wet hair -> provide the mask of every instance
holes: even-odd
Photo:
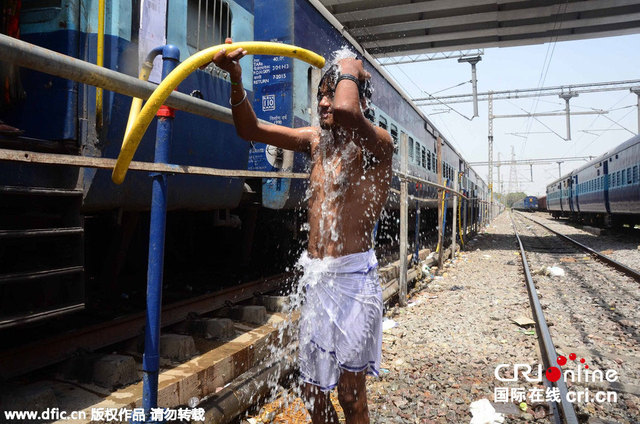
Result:
[[[325,83],[332,93],[335,92],[336,85],[339,77],[341,75],[340,68],[338,64],[333,64],[327,69],[321,78],[318,87],[318,94]],[[372,96],[372,89],[371,84],[369,79],[359,82],[358,86],[359,94],[360,99],[365,99],[370,100]]]

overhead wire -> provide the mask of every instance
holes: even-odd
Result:
[[[472,121],[473,118],[468,117],[449,105],[423,89],[406,73],[400,64],[394,63],[402,74],[407,78],[409,82],[415,86],[421,93],[437,101],[441,104],[468,121]],[[453,134],[447,129],[450,136],[448,139],[458,151],[462,152],[462,151]],[[377,47],[381,47],[367,26],[362,26],[365,30]],[[405,92],[409,94],[409,91],[401,82],[396,79],[396,81]],[[455,86],[444,89],[439,92],[461,85],[468,83],[466,81]],[[374,56],[376,60],[380,63],[380,60]],[[396,63],[400,60],[395,59]],[[351,15],[352,15],[352,12],[347,12]]]
[[[555,39],[552,43],[548,45],[540,76],[538,83],[538,88],[541,89],[546,79],[553,56],[559,35],[559,30],[562,24],[560,17],[560,8],[563,6],[559,4],[552,32],[555,32]],[[529,113],[533,114],[537,109],[539,101],[539,96],[534,99],[534,103],[532,111]],[[533,122],[531,118],[527,120],[526,127],[526,134],[530,131]],[[567,0],[564,5],[564,10],[562,13],[566,12],[568,6],[569,0]],[[526,147],[526,143],[527,139],[526,138],[521,151],[522,154]],[[539,95],[542,90],[538,90]],[[560,27],[557,26],[560,21]],[[548,53],[551,48],[551,54]]]

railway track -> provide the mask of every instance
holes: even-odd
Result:
[[[637,422],[637,412],[628,406],[637,404],[640,394],[640,338],[639,325],[640,295],[636,271],[608,258],[596,251],[520,214],[513,214],[512,223],[519,245],[544,366],[547,370],[552,366],[561,373],[553,383],[560,390],[562,402],[550,402],[550,408],[559,407],[551,416],[556,423],[600,422],[631,423]],[[547,373],[546,383],[551,384],[556,377]]]

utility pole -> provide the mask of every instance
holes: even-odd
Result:
[[[517,173],[515,159],[515,154],[514,147],[512,144],[511,149],[511,160],[510,173],[508,187],[508,191],[509,193],[513,193],[517,191]],[[515,183],[515,188],[514,186]]]
[[[458,59],[458,62],[461,63],[466,62],[471,64],[472,74],[472,86],[473,104],[473,108],[474,112],[473,117],[478,117],[478,109],[477,88],[476,65],[482,59],[481,56],[475,56],[473,57],[463,57]]]
[[[493,111],[493,96],[492,92],[489,92],[488,103],[488,160],[489,164],[488,181],[488,187],[490,194],[490,202],[493,203],[493,118],[494,120]]]
[[[637,123],[638,129],[637,134],[640,134],[640,86],[635,86],[630,89],[631,92],[637,95],[637,109],[638,119]]]
[[[500,167],[501,161],[500,155],[502,153],[498,152],[498,156],[497,173],[497,189],[500,194],[501,198],[501,200],[505,200],[503,198],[503,192],[501,182],[501,171]]]
[[[570,121],[570,100],[572,97],[576,97],[579,95],[576,93],[574,93],[570,91],[569,92],[560,94],[559,97],[565,100],[566,106],[565,105],[566,121],[567,132],[566,141],[571,140]]]

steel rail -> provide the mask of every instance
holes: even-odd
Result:
[[[4,380],[57,363],[69,357],[79,350],[93,351],[131,338],[143,333],[145,325],[146,315],[144,311],[138,313],[99,323],[88,327],[77,329],[45,339],[0,351],[0,379]],[[185,320],[190,313],[203,314],[223,307],[230,302],[234,303],[250,299],[257,293],[264,293],[280,288],[285,274],[280,274],[267,279],[249,283],[163,306],[162,311],[162,328]]]
[[[516,225],[512,214],[510,214],[511,221],[514,233],[520,249],[521,258],[525,275],[526,284],[534,318],[536,323],[536,331],[545,368],[549,368],[557,363],[557,355],[539,299],[531,274],[523,245],[518,233]],[[578,420],[573,406],[567,399],[568,390],[564,380],[561,378],[553,384],[559,389],[561,398],[560,407],[566,424],[578,424]],[[557,423],[559,418],[554,414]],[[552,401],[551,406],[556,405]]]
[[[547,226],[529,217],[527,217],[521,214],[517,214],[541,226],[547,230],[559,236],[565,240],[581,248],[603,262],[607,264],[640,282],[640,272],[637,271],[607,256],[602,254],[591,248],[559,232],[554,230]]]

